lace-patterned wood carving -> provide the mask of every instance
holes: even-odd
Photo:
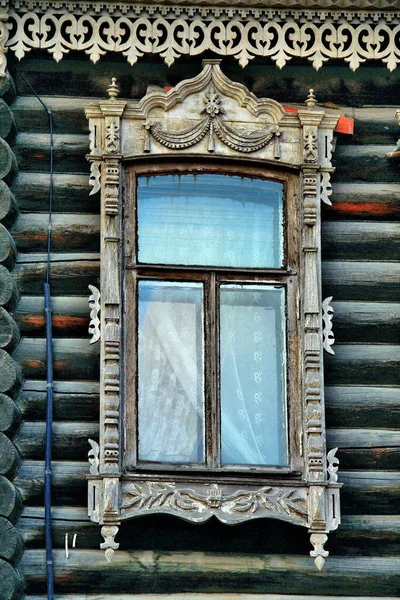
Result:
[[[109,100],[85,106],[90,128],[90,160],[94,185],[101,189],[101,407],[99,451],[91,442],[89,486],[89,514],[92,520],[101,524],[107,558],[111,559],[118,546],[115,539],[121,521],[143,514],[169,513],[197,523],[214,516],[228,524],[261,517],[275,518],[308,528],[314,548],[311,553],[318,567],[322,567],[327,554],[323,546],[328,532],[336,528],[340,522],[339,485],[336,474],[336,460],[331,454],[328,470],[325,440],[321,290],[320,285],[320,205],[327,175],[332,171],[331,161],[333,132],[339,117],[327,115],[311,92],[306,104],[295,113],[287,113],[278,102],[268,99],[258,99],[242,85],[231,81],[224,75],[217,60],[207,60],[200,74],[193,79],[183,81],[167,93],[152,92],[139,101],[118,100],[115,80],[109,88]],[[302,385],[296,389],[296,405],[301,413],[299,429],[295,432],[296,462],[300,469],[288,469],[273,476],[266,471],[254,481],[239,475],[192,474],[188,479],[180,472],[178,478],[158,470],[153,477],[140,471],[124,470],[122,456],[121,375],[122,321],[124,310],[121,298],[120,241],[122,236],[120,175],[126,164],[151,157],[152,164],[177,156],[190,159],[188,164],[210,157],[211,152],[213,159],[236,159],[235,164],[260,164],[280,171],[290,171],[298,185],[300,199],[296,223],[302,235],[298,244],[299,266],[299,342],[301,361],[297,368]]]

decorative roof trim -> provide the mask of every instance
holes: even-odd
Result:
[[[4,53],[10,48],[20,60],[32,49],[45,49],[58,61],[71,51],[84,51],[94,63],[108,52],[122,53],[132,65],[141,57],[148,54],[160,55],[169,66],[180,56],[197,56],[208,50],[219,56],[234,56],[244,68],[254,57],[273,60],[280,69],[293,58],[306,58],[317,70],[330,59],[343,59],[355,71],[361,63],[370,60],[380,60],[392,71],[400,61],[400,10],[378,12],[359,10],[348,11],[259,8],[245,8],[221,6],[113,3],[100,2],[77,2],[42,0],[14,0],[8,12],[4,11],[1,20],[0,43]],[[0,56],[0,68],[5,69],[5,59]],[[371,0],[357,0],[368,4]],[[379,0],[384,3],[392,0]]]

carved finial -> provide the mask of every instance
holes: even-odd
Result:
[[[92,449],[88,453],[88,458],[90,465],[90,475],[99,475],[99,455],[100,451],[99,444],[95,441],[91,439],[87,439]]]
[[[317,567],[320,571],[325,563],[325,559],[330,553],[324,549],[324,545],[328,539],[326,533],[312,533],[310,537],[310,541],[315,550],[310,551],[310,556],[314,558],[315,564]]]
[[[118,95],[120,92],[120,91],[116,83],[116,79],[114,76],[111,80],[111,83],[107,90],[107,92],[111,100],[115,99]]]
[[[105,541],[99,545],[101,549],[105,550],[105,556],[108,562],[111,562],[115,550],[119,549],[119,543],[116,543],[114,539],[117,534],[119,530],[118,526],[112,525],[114,526],[103,526],[101,530],[101,534]]]
[[[314,90],[310,88],[308,96],[305,102],[306,104],[309,108],[313,108],[317,103],[317,101],[314,95]]]
[[[327,470],[329,474],[330,477],[329,482],[332,483],[337,483],[338,479],[337,471],[338,471],[339,460],[335,455],[338,449],[337,447],[332,449],[327,453],[327,457],[328,465]]]

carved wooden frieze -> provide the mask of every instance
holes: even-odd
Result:
[[[320,203],[327,200],[333,143],[333,134],[338,118],[319,107],[312,91],[298,112],[287,112],[277,101],[257,98],[242,85],[231,81],[224,75],[217,60],[207,60],[199,76],[181,82],[167,93],[153,92],[138,101],[120,101],[115,80],[108,89],[109,100],[84,107],[89,120],[91,177],[93,188],[101,191],[101,408],[99,449],[91,441],[89,488],[89,517],[101,525],[108,560],[119,546],[115,540],[120,522],[138,515],[164,513],[199,522],[214,516],[227,524],[260,517],[271,517],[309,528],[314,549],[311,553],[320,569],[327,555],[323,547],[326,533],[336,528],[340,521],[339,485],[336,475],[336,457],[326,453],[324,408],[323,347],[326,336],[326,317],[324,334],[320,280]],[[221,478],[210,472],[185,478],[182,471],[176,479],[171,473],[158,471],[157,476],[142,475],[141,471],[123,470],[124,426],[121,415],[123,380],[123,342],[122,337],[124,310],[122,295],[120,243],[123,234],[121,216],[121,177],[125,162],[151,156],[154,165],[159,157],[193,156],[199,159],[209,158],[211,153],[213,157],[243,159],[296,173],[299,197],[296,225],[301,232],[298,284],[299,288],[298,314],[301,360],[298,374],[302,384],[296,392],[300,426],[295,433],[299,442],[296,472],[259,473],[256,479],[245,479],[235,472],[232,483],[221,471]]]
[[[344,59],[353,71],[367,60],[380,60],[392,71],[400,62],[400,48],[398,44],[399,13],[395,8],[395,0],[354,0],[367,9],[393,7],[391,11],[323,10],[319,3],[306,2],[308,8],[318,4],[318,10],[299,10],[292,8],[297,4],[289,0],[275,0],[279,9],[234,7],[226,1],[226,6],[205,6],[203,0],[196,5],[187,7],[176,4],[158,4],[106,3],[77,1],[70,4],[56,0],[16,0],[7,6],[10,26],[10,36],[0,34],[3,51],[10,48],[19,60],[33,49],[46,49],[58,62],[71,51],[84,51],[94,63],[108,52],[120,52],[133,64],[146,53],[160,55],[169,66],[182,55],[197,56],[208,50],[220,56],[234,56],[244,68],[255,57],[270,59],[280,68],[293,58],[306,58],[317,70],[328,60]],[[325,0],[326,8],[334,6],[350,9],[350,0]],[[297,5],[301,6],[304,0],[298,0]]]

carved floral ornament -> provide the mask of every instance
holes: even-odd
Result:
[[[327,299],[324,305],[325,331],[322,326],[322,299],[319,285],[320,277],[319,202],[329,202],[333,133],[339,117],[319,108],[311,90],[304,106],[296,112],[286,112],[278,102],[270,99],[259,99],[242,85],[231,81],[224,75],[217,60],[208,60],[196,78],[183,81],[168,92],[152,92],[139,101],[119,100],[117,82],[113,80],[108,90],[109,99],[85,106],[86,115],[89,120],[91,178],[92,190],[101,192],[101,295],[91,286],[91,332],[101,345],[100,416],[100,443],[90,440],[89,515],[93,521],[102,525],[103,548],[109,561],[119,544],[115,540],[121,521],[143,514],[167,513],[195,522],[202,522],[214,516],[226,523],[235,523],[261,517],[275,518],[308,528],[313,549],[311,553],[318,568],[322,568],[327,554],[324,545],[328,532],[336,529],[340,522],[339,484],[337,480],[337,460],[333,451],[326,453],[323,402],[323,343],[329,352],[332,343],[331,318]],[[135,471],[124,472],[122,459],[121,362],[123,307],[121,301],[120,243],[122,232],[120,176],[125,162],[137,158],[194,155],[200,159],[210,157],[210,152],[214,157],[253,158],[273,168],[296,170],[301,183],[299,224],[302,228],[302,272],[299,282],[301,298],[298,320],[301,325],[301,376],[304,383],[300,396],[302,426],[298,434],[301,440],[302,472],[300,476],[263,477],[247,483],[191,477],[190,481],[160,472],[151,476]]]
[[[0,64],[3,74],[6,63],[4,54],[10,48],[20,60],[33,49],[46,49],[57,62],[71,51],[84,51],[94,63],[108,52],[122,53],[132,65],[141,57],[150,54],[160,55],[169,66],[181,56],[197,56],[206,51],[211,51],[220,56],[234,56],[243,67],[255,57],[270,59],[280,68],[293,58],[307,58],[317,70],[328,60],[344,59],[354,71],[362,63],[369,60],[381,60],[392,71],[400,61],[400,14],[395,5],[396,0],[338,0],[325,0],[325,11],[317,1],[318,11],[289,8],[294,5],[291,0],[278,0],[267,3],[274,8],[235,8],[231,2],[220,1],[217,6],[203,6],[204,0],[190,7],[165,4],[134,4],[122,2],[62,2],[58,0],[2,0],[3,13],[0,17],[0,42],[2,50]],[[391,11],[371,11],[377,4],[381,8],[392,7]],[[356,8],[352,11],[328,10],[333,8]],[[312,3],[299,0],[297,6],[304,4],[312,8]]]

